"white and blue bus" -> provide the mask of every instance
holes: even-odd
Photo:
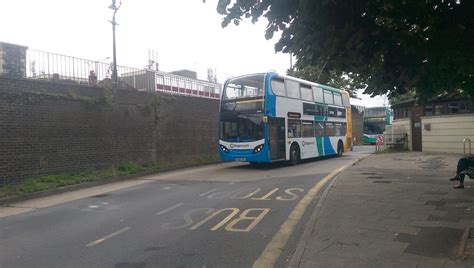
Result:
[[[348,92],[289,76],[280,75],[274,72],[268,72],[241,76],[229,79],[224,84],[220,105],[219,122],[219,149],[221,160],[228,161],[237,161],[255,163],[264,163],[287,160],[294,166],[302,159],[333,155],[341,155],[350,147],[352,140],[351,112]]]

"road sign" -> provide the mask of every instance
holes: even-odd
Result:
[[[377,136],[376,139],[376,145],[379,146],[383,146],[384,142],[384,137],[382,136]]]

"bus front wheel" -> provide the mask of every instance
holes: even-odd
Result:
[[[343,146],[343,145],[342,141],[339,141],[338,143],[337,150],[337,154],[338,156],[342,156],[344,151]]]
[[[299,149],[296,145],[292,145],[290,149],[290,165],[294,166],[298,164],[300,160],[300,154]]]

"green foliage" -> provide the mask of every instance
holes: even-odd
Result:
[[[416,1],[384,0],[251,0],[219,0],[217,10],[223,17],[223,28],[232,22],[237,25],[244,19],[248,18],[255,22],[262,16],[269,20],[265,36],[270,39],[276,31],[281,31],[281,38],[275,45],[275,50],[293,54],[297,58],[296,69],[310,76],[323,78],[332,72],[331,78],[348,76],[351,84],[358,88],[365,88],[365,93],[376,95],[387,93],[394,95],[400,95],[412,90],[416,90],[417,96],[426,97],[444,92],[463,91],[474,97],[474,18],[474,1],[462,0],[438,0]]]
[[[132,163],[122,163],[118,168],[119,171],[124,173],[127,174],[133,174],[145,171],[145,167]]]
[[[24,181],[18,184],[0,184],[0,199],[26,195],[31,193],[44,191],[58,188],[66,186],[97,181],[109,180],[118,177],[142,173],[143,172],[157,172],[164,169],[178,168],[216,162],[220,160],[217,155],[210,155],[208,156],[196,157],[179,161],[161,163],[158,165],[141,165],[133,163],[121,163],[118,167],[98,170],[88,170],[73,172],[67,172],[31,178]]]

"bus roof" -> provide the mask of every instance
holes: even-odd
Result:
[[[302,83],[306,83],[311,85],[320,87],[324,89],[336,92],[344,92],[346,91],[336,88],[332,87],[314,82],[302,79],[287,75],[282,75],[276,72],[266,72],[269,74],[273,74],[278,76],[279,77],[286,78]]]

